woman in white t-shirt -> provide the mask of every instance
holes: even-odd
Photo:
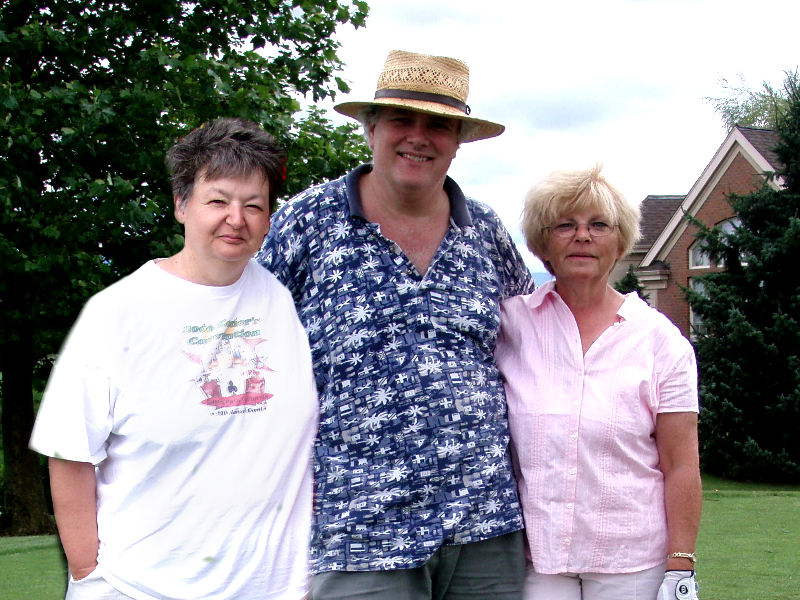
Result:
[[[65,343],[49,381],[31,439],[31,447],[48,456],[56,522],[70,569],[67,599],[297,599],[307,597],[307,557],[312,497],[310,462],[318,412],[309,348],[289,291],[251,259],[269,229],[269,219],[285,176],[285,154],[272,137],[253,123],[238,119],[217,119],[194,130],[169,149],[168,162],[172,175],[176,219],[184,225],[185,247],[172,257],[153,260],[89,300]]]

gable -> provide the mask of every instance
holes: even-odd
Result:
[[[685,214],[696,215],[712,193],[725,178],[732,164],[739,158],[744,159],[752,168],[754,173],[774,172],[777,168],[770,160],[777,160],[772,151],[767,149],[769,145],[769,137],[756,132],[769,132],[777,142],[777,137],[773,131],[735,127],[731,131],[710,162],[646,253],[639,268],[646,268],[659,261],[664,261],[690,224],[684,217]],[[780,177],[770,183],[777,188],[782,184]],[[750,190],[742,190],[738,193],[745,193]],[[769,159],[764,153],[770,154]]]

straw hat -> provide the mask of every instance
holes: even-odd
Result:
[[[347,102],[336,105],[334,109],[341,114],[361,120],[367,108],[375,106],[402,108],[424,113],[458,119],[463,122],[460,139],[463,143],[497,136],[505,130],[503,125],[471,117],[469,107],[466,103],[469,86],[469,67],[463,62],[453,58],[427,55],[393,49],[388,55],[383,70],[379,76],[374,100],[365,102]]]

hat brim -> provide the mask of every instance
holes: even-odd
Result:
[[[365,112],[372,107],[389,107],[405,109],[432,115],[457,119],[463,122],[459,138],[461,142],[470,142],[478,140],[491,138],[500,135],[506,129],[503,125],[484,120],[474,118],[463,113],[456,108],[435,102],[409,99],[381,98],[366,102],[344,102],[333,107],[339,113],[357,120],[361,120]]]

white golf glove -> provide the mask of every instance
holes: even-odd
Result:
[[[658,591],[657,600],[698,600],[698,587],[695,578],[694,571],[686,570],[669,570],[665,572],[663,581]]]

